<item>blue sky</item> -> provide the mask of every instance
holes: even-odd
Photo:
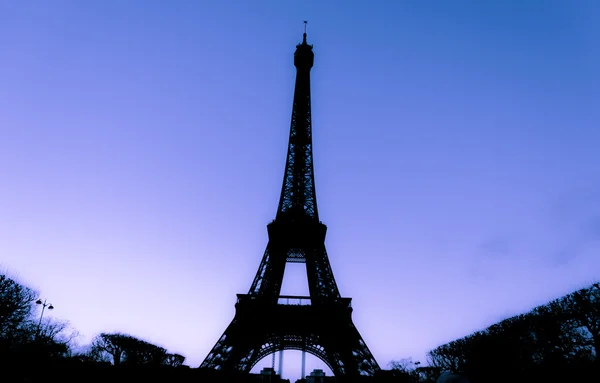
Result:
[[[99,331],[126,331],[185,355],[189,365],[198,366],[233,317],[235,294],[248,291],[267,242],[266,225],[275,215],[283,174],[295,75],[293,53],[308,19],[308,42],[314,44],[315,62],[311,77],[316,185],[321,219],[328,225],[327,248],[341,294],[353,298],[354,321],[379,363],[410,356],[421,361],[429,349],[597,280],[600,275],[600,151],[599,4],[594,1],[274,1],[39,1],[0,1],[0,265],[41,291],[56,307],[51,316],[69,320],[82,334],[82,345]],[[301,294],[307,290],[301,268],[291,264],[284,281],[284,293]],[[300,353],[288,353],[283,376],[299,378]],[[309,369],[323,364],[309,358]]]

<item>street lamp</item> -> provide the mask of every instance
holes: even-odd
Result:
[[[39,338],[41,326],[41,324],[45,308],[48,307],[48,310],[53,310],[54,308],[55,307],[51,304],[47,304],[45,299],[42,303],[42,299],[38,299],[35,304],[42,305],[42,307],[43,307],[41,312],[40,319],[38,324],[37,333],[37,337]]]

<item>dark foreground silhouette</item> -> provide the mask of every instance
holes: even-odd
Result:
[[[570,381],[593,382],[600,381],[600,361],[597,357],[597,351],[600,346],[600,284],[597,283],[535,308],[528,313],[514,316],[468,336],[440,346],[429,352],[427,367],[408,359],[390,362],[390,370],[381,370],[375,376],[348,380],[327,378],[326,382],[436,382],[444,371],[461,374],[471,383],[490,383],[512,381]],[[40,294],[5,275],[0,274],[0,382],[30,382],[46,379],[59,380],[63,382],[135,382],[139,381],[190,382],[263,382],[278,383],[276,377],[241,374],[228,374],[211,369],[190,368],[183,365],[185,357],[168,351],[164,348],[127,334],[117,333],[103,333],[96,336],[90,345],[76,349],[73,342],[77,334],[68,323],[41,317],[43,306],[37,303]]]
[[[26,382],[41,381],[49,379],[66,382],[195,382],[199,383],[206,382],[216,383],[225,382],[243,383],[262,382],[269,382],[268,378],[253,374],[234,375],[226,374],[213,370],[206,370],[181,367],[155,366],[132,366],[88,365],[64,361],[53,366],[41,365],[25,370],[18,371],[12,368],[8,371],[3,369],[0,379],[4,382]],[[588,368],[580,368],[556,370],[540,369],[513,371],[488,371],[486,377],[476,380],[468,378],[459,382],[481,383],[510,382],[514,381],[531,382],[553,381],[582,382],[596,382],[598,369]],[[410,375],[402,375],[390,370],[384,370],[372,377],[364,377],[347,380],[335,378],[328,378],[326,382],[357,382],[390,383],[437,382],[439,378],[431,377],[426,379]],[[276,379],[271,383],[277,383]]]

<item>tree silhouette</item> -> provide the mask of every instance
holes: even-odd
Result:
[[[39,325],[39,330],[31,328],[31,331],[36,331],[36,341],[48,344],[55,344],[63,347],[65,355],[69,354],[73,346],[75,346],[74,342],[77,337],[79,337],[79,332],[71,327],[68,321],[62,320],[57,320],[53,318],[44,318]]]
[[[169,352],[164,348],[127,334],[117,333],[102,333],[94,337],[86,352],[74,353],[76,338],[80,334],[70,326],[68,321],[55,319],[51,316],[40,317],[39,305],[34,304],[39,296],[37,292],[4,274],[0,274],[0,367],[0,380],[33,381],[44,379],[53,374],[65,382],[88,380],[87,377],[105,381],[118,382],[156,379],[167,381],[177,380],[183,374],[190,374],[189,369],[179,368],[186,359],[181,355]]]
[[[125,358],[124,363],[135,365],[159,365],[164,364],[167,354],[167,350],[161,347],[131,336],[129,336],[125,341]]]
[[[4,274],[0,274],[0,339],[9,339],[21,332],[25,324],[31,317],[33,308],[32,304],[39,294],[30,288],[20,284],[13,279]]]
[[[112,359],[113,365],[117,366],[121,363],[124,351],[127,341],[128,335],[117,333],[101,333],[95,337],[92,341],[91,354],[101,360],[108,354]]]
[[[579,330],[584,340],[585,344],[594,348],[596,355],[600,349],[600,284],[596,283],[587,288],[581,289],[565,297],[564,304],[565,308],[571,313],[575,328]]]
[[[118,366],[122,364],[131,365],[161,365],[171,363],[181,365],[185,359],[183,356],[176,354],[168,354],[166,349],[127,334],[117,333],[101,333],[92,340],[91,355],[95,356],[97,360],[103,360],[108,354],[112,360],[113,365]]]
[[[487,328],[438,347],[428,353],[429,365],[455,373],[465,372],[473,382],[486,382],[503,377],[509,379],[516,374],[531,374],[539,381],[543,375],[549,378],[561,376],[571,379],[584,374],[600,376],[600,368],[591,368],[594,362],[598,363],[597,351],[600,344],[600,285],[596,283],[589,287],[575,292],[537,307],[525,314],[516,315],[492,325]],[[489,376],[493,370],[494,378]]]
[[[185,357],[179,354],[166,354],[165,361],[164,359],[164,364],[174,367],[177,367],[182,366],[185,360]]]
[[[393,381],[400,383],[404,382],[407,383],[416,383],[424,381],[423,377],[416,367],[421,363],[417,362],[413,362],[412,358],[405,358],[398,360],[394,360],[389,363],[389,366],[392,373]]]

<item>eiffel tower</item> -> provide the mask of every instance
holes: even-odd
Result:
[[[235,317],[214,346],[200,367],[227,371],[248,373],[258,361],[270,354],[284,350],[298,350],[310,353],[322,360],[331,370],[336,377],[370,376],[381,370],[352,321],[351,298],[341,297],[328,258],[325,246],[326,226],[319,221],[314,180],[312,148],[310,86],[310,72],[315,57],[311,46],[306,43],[306,25],[302,43],[297,45],[294,55],[294,64],[297,70],[287,157],[282,189],[276,217],[267,227],[269,240],[257,273],[247,294],[237,294]],[[310,296],[280,296],[286,262],[305,262]]]

